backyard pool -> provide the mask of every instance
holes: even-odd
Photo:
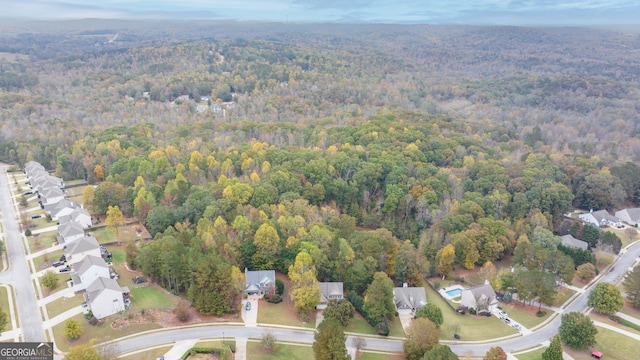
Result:
[[[461,295],[462,289],[458,288],[454,288],[456,289],[447,290],[446,292],[449,297],[454,298]]]

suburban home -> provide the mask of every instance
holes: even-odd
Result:
[[[76,222],[70,222],[58,226],[58,233],[57,237],[58,244],[68,245],[75,241],[84,237],[84,230],[80,224]]]
[[[74,286],[74,290],[77,292],[84,290],[89,285],[93,283],[97,278],[101,277],[110,278],[110,271],[108,266],[102,258],[91,255],[87,255],[80,261],[73,265],[73,272],[71,276]]]
[[[40,193],[40,196],[42,204],[54,204],[64,199],[65,197],[64,193],[63,192],[60,188],[54,187],[53,188],[49,188],[44,190]]]
[[[470,288],[462,290],[460,305],[468,308],[469,309],[473,308],[477,311],[486,310],[490,311],[498,306],[498,301],[496,298],[496,293],[489,283],[477,286]]]
[[[262,296],[266,294],[271,295],[275,294],[275,271],[271,270],[249,271],[245,267],[245,272],[246,286],[245,291],[247,295],[257,295]]]
[[[60,188],[60,189],[64,188],[64,183],[62,179],[51,175],[45,172],[37,172],[34,176],[29,178],[32,188],[37,191],[41,192],[46,189],[51,188]]]
[[[65,245],[64,254],[69,265],[73,265],[81,261],[85,256],[92,255],[97,257],[101,257],[101,249],[99,244],[95,237],[88,235],[81,238],[66,246]]]
[[[117,282],[117,281],[107,277],[99,277],[87,286],[84,295],[85,300],[89,306],[94,316],[99,319],[124,311],[129,298],[129,292],[127,288],[121,288]]]
[[[51,217],[53,221],[59,221],[60,217],[66,216],[71,214],[76,208],[81,208],[80,204],[71,201],[67,199],[63,199],[57,203],[50,206],[44,204],[44,209]]]
[[[410,315],[415,313],[419,309],[427,304],[427,299],[424,287],[408,287],[406,285],[402,287],[395,287],[393,291],[394,297],[394,301],[398,314],[405,315]]]
[[[64,224],[68,222],[76,222],[80,224],[84,229],[88,228],[92,226],[92,219],[89,213],[85,209],[80,207],[81,208],[75,208],[70,214],[59,217],[59,223]]]
[[[320,296],[320,301],[316,308],[317,309],[325,309],[330,300],[338,300],[343,299],[343,282],[319,282]]]
[[[602,210],[594,211],[592,210],[588,213],[580,214],[579,219],[583,221],[591,224],[597,227],[608,226],[618,228],[622,226],[620,219],[616,217],[611,215],[606,210]]]
[[[628,208],[619,211],[615,213],[615,217],[616,217],[632,226],[636,226],[640,225],[640,208]]]
[[[32,176],[35,172],[40,171],[46,172],[45,168],[38,162],[32,161],[30,161],[25,164],[24,169],[24,173],[28,176]]]
[[[588,243],[584,241],[574,238],[572,235],[568,234],[567,235],[561,236],[561,242],[564,246],[583,249],[586,250],[588,249]]]

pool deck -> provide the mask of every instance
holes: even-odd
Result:
[[[465,289],[462,285],[457,284],[439,289],[438,291],[443,298],[447,300],[451,301],[455,303],[459,303],[461,295],[455,296],[453,297],[448,294],[447,291],[455,290],[457,289],[461,290],[461,291]]]

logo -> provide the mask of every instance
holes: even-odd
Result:
[[[26,342],[22,343],[0,343],[0,359],[7,360],[53,360],[54,351],[53,350],[53,342]]]

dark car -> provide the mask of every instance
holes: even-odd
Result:
[[[66,257],[67,256],[63,255],[59,258],[59,261],[65,262],[66,261]]]
[[[37,219],[42,217],[42,215],[35,215],[31,216],[31,219]]]
[[[59,273],[64,273],[72,271],[70,270],[72,269],[68,266],[59,270]]]
[[[28,191],[23,194],[25,195],[29,195],[33,194],[33,191]]]
[[[55,267],[58,267],[64,265],[64,261],[56,261],[55,263],[54,261],[52,265]]]
[[[508,318],[504,318],[502,319],[506,324],[510,324],[511,322],[512,321]]]

